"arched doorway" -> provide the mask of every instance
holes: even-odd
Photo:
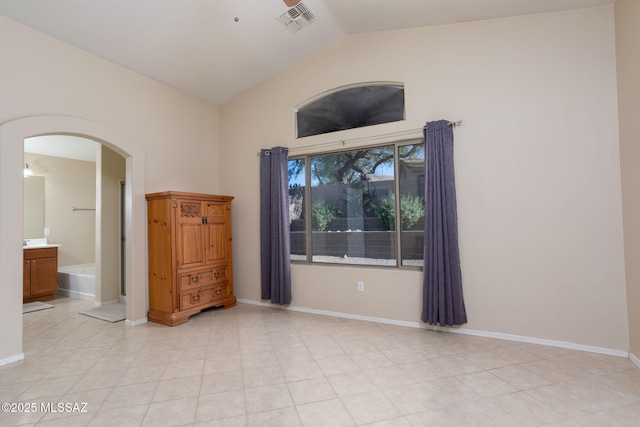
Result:
[[[48,134],[68,134],[86,137],[100,142],[126,158],[125,228],[127,237],[125,266],[127,302],[126,325],[134,325],[146,322],[147,301],[146,253],[145,157],[144,152],[135,142],[111,128],[89,120],[69,116],[49,115],[16,119],[0,124],[0,284],[0,325],[0,340],[3,344],[0,354],[0,365],[22,359],[22,293],[21,286],[23,203],[23,186],[22,163],[24,138]]]

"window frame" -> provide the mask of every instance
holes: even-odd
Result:
[[[402,254],[400,201],[401,197],[395,197],[395,265],[369,264],[352,264],[329,262],[321,262],[313,261],[313,245],[311,185],[311,158],[315,156],[329,155],[359,150],[366,150],[393,146],[394,160],[394,194],[400,195],[399,162],[399,147],[410,145],[425,145],[424,137],[405,138],[372,144],[367,144],[333,150],[326,150],[289,156],[288,160],[304,160],[304,172],[305,176],[304,195],[305,225],[305,259],[291,259],[291,264],[306,265],[319,265],[364,268],[378,268],[423,271],[423,266],[403,265]],[[426,149],[424,155],[426,164]]]

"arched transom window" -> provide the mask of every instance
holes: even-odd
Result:
[[[404,120],[405,116],[404,97],[404,88],[402,84],[371,84],[367,85],[359,85],[341,89],[314,99],[298,108],[296,113],[297,131],[297,138],[374,125]]]

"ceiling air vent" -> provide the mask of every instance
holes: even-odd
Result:
[[[291,33],[295,33],[317,19],[315,15],[302,1],[295,6],[288,9],[277,18]]]

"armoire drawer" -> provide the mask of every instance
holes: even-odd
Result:
[[[229,273],[229,265],[224,265],[222,266],[184,273],[179,275],[180,290],[186,290],[223,282],[228,280]]]
[[[214,296],[214,300],[218,300],[226,298],[230,295],[229,292],[229,285],[228,281],[223,283],[214,285],[213,288]]]
[[[180,310],[184,310],[212,302],[215,298],[214,289],[212,288],[205,289],[195,290],[191,292],[184,292],[180,294]]]

